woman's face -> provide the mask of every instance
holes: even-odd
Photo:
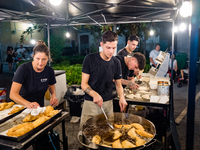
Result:
[[[33,63],[34,67],[35,67],[39,70],[43,70],[46,65],[48,61],[48,57],[45,53],[41,52],[36,52],[36,53],[33,57]]]

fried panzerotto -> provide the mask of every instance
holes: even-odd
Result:
[[[115,148],[122,148],[122,146],[120,142],[120,139],[117,140],[112,143],[112,147]]]
[[[32,116],[31,114],[27,115],[23,120],[23,122],[30,122],[35,120],[39,118],[40,117],[44,116],[43,112],[42,114],[41,112],[40,114],[36,116]]]
[[[58,110],[54,110],[50,112],[46,115],[49,117],[52,117],[61,111]]]
[[[135,128],[139,130],[145,130],[142,125],[141,125],[137,123],[132,123],[131,125]]]
[[[4,110],[4,109],[7,104],[5,103],[0,103],[0,111]]]
[[[50,112],[54,110],[55,109],[51,106],[47,106],[45,112],[43,113],[47,116],[48,116]]]
[[[142,139],[138,137],[136,137],[136,146],[140,146],[145,144],[145,140]]]
[[[10,108],[16,103],[13,102],[8,102],[6,106],[3,108],[6,109]]]
[[[33,122],[32,123],[34,128],[35,128],[42,124],[50,118],[46,116],[43,116],[39,118]]]
[[[128,132],[127,134],[132,138],[135,139],[137,136],[135,132],[135,128],[131,128]]]
[[[23,107],[16,106],[7,114],[13,114],[18,112],[24,109],[26,107],[21,106]]]
[[[136,130],[136,133],[140,135],[141,136],[143,136],[148,138],[152,138],[153,136],[153,135],[145,131],[141,130]]]
[[[14,127],[10,128],[6,134],[9,136],[16,137],[17,137],[21,136],[25,134],[33,129],[34,129],[33,124],[31,123],[22,123],[24,124],[20,124]]]
[[[92,142],[96,144],[99,144],[101,141],[101,137],[98,135],[96,135],[92,138]]]
[[[122,147],[125,148],[129,148],[136,147],[134,144],[126,140],[125,139],[122,143]]]
[[[119,128],[120,128],[120,129],[124,126],[125,129],[128,129],[132,127],[132,125],[123,125],[114,124],[114,127]]]
[[[120,131],[116,130],[114,132],[113,139],[115,140],[119,139],[122,135],[122,133]]]

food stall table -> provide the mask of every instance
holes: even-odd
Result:
[[[35,143],[35,141],[41,137],[46,134],[59,124],[62,123],[62,136],[63,140],[62,145],[63,143],[63,148],[64,150],[68,150],[67,135],[66,137],[65,130],[65,120],[69,115],[69,113],[67,112],[62,112],[60,117],[59,117],[56,119],[51,123],[44,127],[43,129],[36,133],[32,136],[28,138],[24,139],[19,142],[17,142],[9,140],[4,139],[0,139],[0,149],[4,149],[6,150],[8,149],[23,150],[27,149],[28,147]]]

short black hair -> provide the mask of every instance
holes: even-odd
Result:
[[[103,33],[102,38],[102,42],[104,43],[109,42],[118,41],[118,36],[115,32],[111,31],[107,31]]]
[[[156,46],[160,46],[161,47],[159,43],[156,43],[155,47],[156,49]]]
[[[130,35],[128,38],[128,40],[132,42],[133,40],[138,41],[139,44],[140,40],[138,36],[134,35]]]
[[[145,67],[146,61],[145,57],[142,53],[138,52],[134,52],[136,53],[131,53],[131,55],[129,56],[134,57],[136,58],[138,62],[138,66],[140,70],[143,70]]]

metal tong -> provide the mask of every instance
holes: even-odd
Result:
[[[103,113],[109,126],[110,126],[110,128],[114,129],[114,128],[110,123],[106,114],[102,106],[101,108]]]

